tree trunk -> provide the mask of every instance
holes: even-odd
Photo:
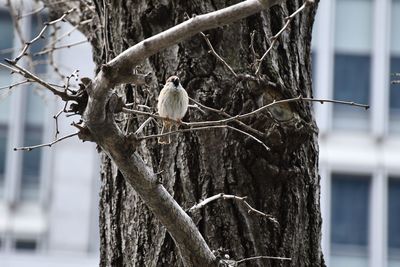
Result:
[[[186,133],[173,136],[171,144],[160,146],[155,139],[143,142],[139,150],[141,156],[155,172],[159,172],[164,185],[179,204],[186,210],[204,198],[220,193],[248,196],[248,202],[255,208],[276,217],[279,225],[264,217],[248,212],[246,207],[232,200],[219,200],[190,215],[210,247],[221,254],[236,259],[262,255],[288,257],[293,259],[289,262],[264,259],[249,261],[240,266],[324,266],[320,245],[321,225],[319,193],[317,129],[309,103],[297,102],[278,106],[254,117],[245,122],[264,134],[255,136],[271,147],[269,151],[249,137],[227,129],[218,129]],[[145,61],[137,71],[142,73],[152,72],[152,82],[150,87],[125,85],[117,91],[126,97],[126,101],[155,107],[160,87],[170,75],[178,75],[189,96],[208,106],[223,110],[232,115],[245,113],[278,99],[312,95],[310,45],[315,6],[306,9],[292,21],[289,32],[283,34],[262,65],[261,73],[271,82],[259,83],[237,79],[211,54],[203,38],[199,35],[163,51]],[[102,181],[100,206],[101,266],[182,266],[179,254],[173,240],[134,190],[125,181],[122,175],[108,157],[102,156]],[[194,0],[190,1],[138,1],[134,0],[118,1],[107,0],[106,4],[96,0],[96,9],[102,21],[106,15],[106,28],[93,36],[94,58],[98,66],[140,41],[184,21],[186,15],[201,14],[216,10],[239,1]],[[286,3],[233,24],[207,32],[216,51],[239,73],[254,73],[254,56],[250,48],[251,34],[255,30],[253,47],[259,59],[270,44],[269,38],[285,24],[284,18],[298,8],[303,2],[288,0]],[[135,131],[145,118],[120,115],[121,123],[128,132]],[[183,121],[199,121],[221,119],[218,115],[211,113],[203,114],[191,109]],[[147,134],[157,133],[157,127],[153,124],[145,130]]]

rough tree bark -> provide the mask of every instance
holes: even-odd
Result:
[[[319,198],[320,191],[317,165],[318,159],[317,129],[309,103],[298,102],[279,106],[245,121],[265,135],[259,137],[272,149],[268,152],[258,143],[247,137],[225,129],[218,129],[180,134],[174,137],[171,145],[159,146],[155,140],[144,141],[138,150],[148,166],[156,172],[160,172],[164,185],[178,203],[185,209],[205,198],[221,192],[248,197],[248,201],[257,209],[272,215],[278,220],[279,226],[263,217],[248,213],[245,207],[235,202],[219,200],[190,215],[211,249],[217,249],[235,259],[261,255],[292,257],[292,262],[262,259],[248,262],[246,266],[325,266],[320,246],[321,232],[321,222]],[[152,72],[152,81],[149,87],[126,85],[118,89],[118,93],[125,96],[126,101],[155,107],[160,85],[172,74],[178,75],[189,96],[207,105],[234,115],[251,111],[274,100],[312,95],[310,45],[316,5],[306,9],[293,20],[288,33],[283,34],[274,48],[263,64],[261,73],[272,83],[264,84],[235,79],[229,71],[210,54],[202,37],[198,35],[166,49],[144,61],[138,69],[140,73]],[[101,255],[100,266],[183,266],[178,251],[171,237],[135,191],[127,183],[121,173],[107,156],[102,155],[100,215]],[[97,14],[100,18],[87,33],[93,45],[95,61],[98,67],[133,45],[186,20],[185,14],[204,14],[241,1],[224,1],[202,0],[180,1],[95,0]],[[255,30],[254,49],[259,58],[269,45],[268,36],[272,36],[283,26],[285,17],[296,10],[303,3],[298,0],[289,0],[284,3],[261,13],[223,27],[208,31],[210,40],[217,52],[225,58],[237,73],[254,73],[254,57],[250,49],[251,33]],[[135,130],[144,119],[120,114],[121,126],[129,132]],[[217,115],[211,113],[204,115],[192,110],[185,116],[184,121],[194,121],[220,119]],[[102,31],[99,21],[104,21],[108,21]],[[157,133],[154,125],[148,132]]]

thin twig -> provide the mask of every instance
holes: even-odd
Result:
[[[21,81],[13,84],[1,87],[0,86],[0,90],[7,89],[12,89],[12,88],[17,86],[20,85],[25,84],[30,82],[34,82],[32,80],[28,79]]]
[[[68,104],[68,101],[65,101],[64,107],[55,115],[53,117],[55,120],[55,139],[57,139],[59,132],[60,134],[59,130],[58,119],[61,114],[65,112],[67,112],[66,108]]]
[[[255,29],[250,35],[250,43],[249,47],[252,53],[254,63],[253,64],[255,63],[258,57],[258,56],[255,50],[254,45],[254,40],[256,32]]]
[[[225,128],[233,130],[245,135],[251,138],[262,145],[268,152],[271,149],[267,146],[260,140],[254,136],[246,132],[231,126],[227,125],[211,125],[209,126],[202,127],[198,127],[183,129],[179,129],[174,131],[168,132],[161,134],[157,134],[140,137],[137,139],[140,141],[155,138],[162,137],[174,134],[186,132],[190,132],[202,130],[219,129]]]
[[[12,18],[13,23],[15,32],[16,32],[19,39],[21,43],[22,44],[26,43],[25,42],[24,36],[21,29],[18,18],[18,16],[15,11],[13,7],[12,2],[11,0],[7,0],[7,6],[9,6],[9,11]]]
[[[299,96],[300,97],[274,101],[255,110],[241,115],[237,115],[232,117],[220,120],[213,121],[195,122],[182,122],[183,125],[191,127],[198,126],[219,125],[238,120],[244,119],[250,117],[275,105],[285,103],[301,101],[318,102],[322,104],[326,102],[339,104],[350,105],[367,109],[369,108],[369,105],[359,104],[354,102],[334,100],[324,99],[320,99],[306,98]]]
[[[263,142],[254,136],[246,132],[226,124],[230,122],[236,121],[250,117],[275,105],[285,103],[300,101],[318,102],[322,104],[326,102],[342,104],[350,105],[360,107],[367,109],[370,107],[369,106],[352,102],[324,99],[302,98],[304,97],[300,96],[295,98],[281,100],[272,102],[246,114],[238,115],[224,119],[213,121],[191,122],[175,122],[177,123],[191,128],[187,129],[181,129],[176,131],[172,131],[167,133],[145,136],[138,139],[140,140],[144,140],[152,138],[160,137],[181,132],[185,132],[201,130],[205,130],[219,128],[228,128],[246,135],[264,146],[268,152],[269,148]],[[127,109],[128,108],[122,108],[122,112],[129,113],[140,115],[144,115],[163,120],[167,120],[168,119],[152,113],[143,111]]]
[[[88,42],[87,40],[83,40],[70,44],[62,45],[57,47],[53,47],[46,49],[43,50],[34,54],[33,56],[37,56],[46,54],[52,52],[56,50],[67,48],[71,48],[71,47],[83,44]]]
[[[105,56],[107,62],[109,59],[109,53],[110,49],[108,37],[108,7],[106,1],[103,1],[103,7],[104,11],[103,18],[103,31],[105,47]]]
[[[212,202],[219,199],[225,199],[223,200],[230,199],[234,199],[242,201],[248,197],[244,196],[246,197],[241,197],[233,195],[223,194],[225,193],[221,193],[207,198],[196,204],[189,209],[189,212],[193,212],[194,211],[202,208],[211,202]]]
[[[44,87],[50,90],[53,94],[58,96],[62,98],[64,100],[73,100],[77,98],[76,96],[69,95],[64,92],[62,92],[58,90],[57,89],[34,74],[30,72],[22,67],[18,66],[14,61],[8,60],[5,61],[14,67],[12,68],[8,66],[4,65],[5,66],[12,70],[15,68],[19,71],[16,72],[20,74],[23,76],[28,79],[30,79],[38,83]],[[0,63],[2,66],[3,64]]]
[[[43,6],[41,7],[40,7],[36,9],[21,15],[18,15],[17,18],[19,20],[25,17],[26,17],[39,13],[47,7]]]
[[[150,117],[148,118],[147,118],[145,122],[143,122],[140,126],[135,132],[134,134],[137,136],[138,135],[142,132],[144,128],[150,121],[154,120],[154,118]]]
[[[66,100],[65,104],[64,108],[63,108],[55,115],[53,117],[55,120],[55,139],[57,139],[59,132],[60,134],[59,130],[58,123],[58,118],[65,110],[65,106],[66,106],[68,102]]]
[[[200,32],[200,33],[205,40],[207,44],[210,49],[208,52],[209,53],[213,54],[218,60],[226,66],[235,77],[237,77],[237,75],[231,66],[220,56],[218,54],[213,47],[208,37],[202,32]]]
[[[138,110],[129,109],[124,107],[123,109],[122,107],[122,112],[126,113],[130,113],[132,114],[148,116],[158,119],[164,120],[167,119],[163,117],[153,113],[149,112],[142,111]],[[130,105],[131,103],[130,104],[126,104],[126,105]]]
[[[238,261],[235,262],[238,264],[238,265],[247,261],[255,260],[260,259],[266,259],[283,260],[289,261],[293,260],[291,258],[283,257],[264,256],[254,256],[256,257],[251,257],[242,259]]]
[[[11,47],[13,48],[9,48],[1,49],[0,51],[0,55],[5,54],[12,53],[17,50],[16,49],[15,47]]]
[[[198,106],[200,105],[194,104],[195,105],[191,104],[187,106],[189,107],[187,108],[191,108],[195,109],[204,115],[207,113],[202,109],[200,109],[202,108]]]
[[[19,75],[23,75],[23,73],[17,69],[13,68],[12,67],[2,63],[0,63],[0,67],[1,66],[10,70],[11,72],[11,74],[16,73],[21,74]]]
[[[213,121],[193,122],[179,122],[186,126],[193,127],[202,126],[217,125],[226,124],[226,123],[250,117],[275,105],[285,103],[301,101],[318,102],[322,104],[326,102],[333,103],[348,105],[365,108],[368,109],[370,105],[366,105],[348,101],[341,101],[337,100],[323,99],[305,98],[301,96],[297,96],[299,97],[274,101],[255,110],[245,114],[233,116],[225,119]],[[131,113],[141,115],[145,115],[150,116],[154,118],[161,119],[165,120],[166,118],[160,116],[152,113],[137,110],[133,110],[125,108],[121,110],[126,113]]]
[[[76,136],[80,133],[79,132],[75,132],[77,133],[74,133],[64,136],[49,143],[41,144],[33,146],[24,147],[14,148],[14,151],[30,151],[37,148],[46,147],[50,147],[55,144],[61,141],[71,137]]]
[[[215,109],[207,106],[189,97],[189,99],[197,105],[205,109],[216,113],[222,116],[227,118],[231,118],[232,116],[227,113],[221,109],[222,110]],[[239,120],[233,120],[237,123],[242,127],[251,132],[259,136],[263,136],[264,134],[261,132],[244,123]]]
[[[61,17],[55,20],[48,22],[45,23],[44,26],[37,36],[30,41],[26,42],[25,45],[18,56],[13,60],[12,61],[14,64],[18,62],[25,54],[26,56],[26,52],[30,45],[35,42],[41,38],[43,38],[43,35],[46,30],[48,27],[49,26],[64,20],[67,15],[76,10],[73,8],[64,13]]]
[[[277,34],[270,38],[272,41],[269,47],[265,53],[263,55],[259,61],[259,63],[256,71],[255,73],[257,76],[261,68],[262,63],[265,58],[271,50],[277,41],[277,40],[280,36],[288,27],[291,22],[296,15],[302,11],[305,7],[314,3],[314,0],[305,0],[305,1],[302,6],[289,16],[285,18],[286,21],[284,25]]]
[[[49,53],[49,59],[47,60],[49,65],[53,68],[54,72],[61,78],[62,81],[65,77],[65,75],[61,73],[59,68],[56,64],[55,61],[55,57],[54,53]],[[54,31],[51,35],[53,41],[57,39],[58,27],[55,26],[57,25],[52,25],[54,30]],[[49,43],[48,47],[54,48],[55,45],[54,42],[50,44]]]
[[[47,47],[51,47],[60,41],[64,38],[68,36],[69,36],[81,26],[89,23],[94,20],[92,19],[88,19],[84,21],[82,21],[80,22],[71,29],[68,31],[59,36],[54,40],[47,45]]]
[[[279,224],[277,220],[272,216],[263,212],[260,211],[254,208],[246,201],[247,197],[241,197],[233,195],[223,194],[225,193],[222,193],[215,195],[205,199],[190,208],[188,211],[191,212],[202,208],[211,202],[216,201],[214,200],[222,199],[226,200],[229,199],[233,199],[238,201],[242,203],[249,209],[248,212],[253,212],[259,215],[261,215],[267,218],[273,222],[277,224]]]

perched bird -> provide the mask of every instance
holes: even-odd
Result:
[[[188,95],[186,91],[182,86],[178,77],[176,76],[172,76],[167,79],[166,83],[160,93],[158,99],[158,104],[157,106],[159,115],[167,119],[163,120],[163,125],[161,133],[170,132],[172,127],[177,120],[179,122],[184,116],[187,112],[189,100]],[[162,144],[168,144],[171,142],[170,135],[158,138],[158,142]]]

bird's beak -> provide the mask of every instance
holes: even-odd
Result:
[[[177,78],[176,77],[173,81],[173,83],[177,88],[179,84],[179,79]]]

